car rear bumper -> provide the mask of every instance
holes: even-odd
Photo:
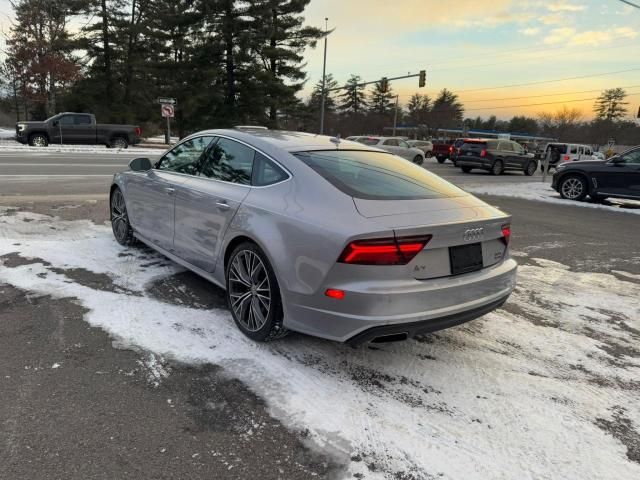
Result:
[[[333,285],[326,288],[339,288],[346,292],[344,300],[337,300],[326,297],[324,291],[315,295],[302,295],[290,292],[284,292],[285,326],[289,329],[341,342],[362,343],[383,335],[405,332],[409,337],[419,333],[438,330],[474,319],[500,306],[515,288],[517,264],[510,258],[498,264],[469,274],[424,280],[378,280],[350,285]]]
[[[463,155],[459,155],[456,160],[456,166],[460,167],[465,166],[476,168],[485,169],[491,169],[491,161],[485,157],[480,157]]]

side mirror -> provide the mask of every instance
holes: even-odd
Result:
[[[151,170],[152,166],[151,161],[147,158],[137,158],[129,161],[129,167],[132,171],[137,172],[143,172]]]

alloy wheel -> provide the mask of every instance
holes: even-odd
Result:
[[[241,250],[233,258],[229,271],[229,295],[231,302],[231,306],[237,319],[245,329],[251,332],[255,332],[263,328],[268,318],[271,307],[271,291],[268,273],[265,265],[259,256],[251,250]]]
[[[129,223],[127,214],[125,201],[121,191],[118,188],[113,194],[111,204],[111,218],[112,228],[117,240],[121,243],[125,242],[128,232]]]
[[[113,148],[119,149],[123,149],[127,148],[127,143],[124,139],[120,138],[115,138],[117,139],[114,139],[112,144],[113,146]]]
[[[583,182],[579,179],[574,177],[572,177],[565,180],[562,185],[562,193],[564,197],[572,200],[580,198],[583,194],[584,188]]]
[[[46,145],[46,140],[44,136],[38,135],[39,136],[35,136],[32,141],[33,146],[40,147],[45,147]]]

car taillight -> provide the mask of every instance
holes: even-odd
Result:
[[[450,146],[449,148],[449,152],[452,153],[453,151],[453,146]]]
[[[481,152],[480,156],[482,157],[486,157],[487,155],[487,150],[485,149],[484,148]]]
[[[135,135],[139,137],[141,136],[141,129],[140,127],[136,127],[135,130]]]
[[[501,239],[505,246],[508,246],[510,241],[511,233],[511,229],[509,224],[507,224],[502,226],[502,235]]]
[[[563,159],[565,160],[563,161],[568,161],[570,160],[570,156],[568,155],[564,155]]]
[[[431,235],[422,236],[378,239],[370,240],[359,240],[351,242],[344,250],[338,260],[338,262],[342,263],[364,265],[405,265],[411,261],[426,245],[432,239]]]

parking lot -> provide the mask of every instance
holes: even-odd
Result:
[[[640,218],[634,202],[568,203],[542,184],[539,176],[468,174],[431,160],[424,166],[513,215],[512,253],[520,265],[517,289],[504,307],[471,323],[406,342],[363,346],[356,348],[295,334],[273,343],[257,344],[245,338],[234,325],[221,290],[148,249],[119,247],[107,225],[109,177],[139,153],[108,155],[78,152],[44,153],[0,153],[0,360],[4,367],[0,385],[0,478],[128,478],[142,474],[149,478],[515,478],[637,478],[640,474],[640,302]]]

